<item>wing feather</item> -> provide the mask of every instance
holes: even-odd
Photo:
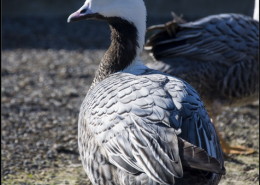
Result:
[[[165,25],[164,29],[160,28],[160,31],[151,36],[146,43],[146,47],[157,60],[162,60],[167,58],[182,57],[186,58],[194,62],[200,62],[209,63],[213,61],[221,63],[223,62],[230,65],[237,61],[245,60],[247,58],[253,56],[257,57],[258,53],[259,43],[255,41],[259,39],[259,34],[257,30],[259,30],[259,24],[250,17],[237,14],[220,14],[207,17],[194,22],[184,23],[179,23],[174,20],[172,22]]]
[[[182,137],[186,141],[207,151],[203,154],[221,159],[218,149],[211,150],[218,144],[214,138],[215,133],[213,128],[207,125],[212,125],[204,109],[203,103],[201,102],[194,89],[187,84],[175,78],[159,74],[157,71],[151,70],[149,74],[139,76],[123,73],[117,73],[101,82],[107,86],[98,85],[94,88],[91,96],[87,96],[82,107],[88,107],[88,111],[81,113],[82,119],[88,121],[88,130],[92,132],[104,155],[108,158],[109,162],[120,169],[132,174],[145,173],[156,182],[163,184],[174,184],[174,177],[180,178],[183,174],[183,170],[179,150],[178,137]],[[198,169],[207,169],[207,168],[191,165],[197,161],[195,157],[189,165]],[[98,101],[106,102],[101,108]],[[142,84],[150,84],[143,89]],[[113,84],[111,82],[113,78],[117,79]],[[110,89],[110,94],[103,93]],[[118,92],[123,89],[121,93]]]

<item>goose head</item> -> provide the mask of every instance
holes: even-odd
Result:
[[[145,39],[146,21],[146,9],[143,0],[86,0],[84,4],[80,9],[73,13],[69,16],[67,21],[72,22],[82,20],[92,19],[103,20],[107,21],[109,23],[114,18],[119,18],[129,22],[135,26],[137,30],[138,42],[137,56],[142,51]]]

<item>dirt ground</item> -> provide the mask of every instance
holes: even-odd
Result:
[[[82,168],[77,149],[77,120],[80,105],[88,89],[99,61],[109,43],[109,34],[107,24],[94,22],[67,24],[65,17],[49,18],[24,18],[3,18],[2,64],[1,108],[2,112],[1,117],[2,124],[1,129],[2,134],[1,143],[2,148],[1,157],[1,182],[5,185],[37,185],[90,184]],[[229,108],[218,117],[217,125],[227,140],[233,144],[239,144],[256,149],[256,153],[248,156],[227,156],[225,164],[228,173],[222,178],[221,185],[254,185],[259,183],[259,102],[238,108]],[[145,52],[142,57],[146,60],[151,59]],[[156,20],[147,24],[158,23],[162,20]]]

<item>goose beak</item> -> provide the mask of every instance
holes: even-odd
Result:
[[[80,19],[80,16],[82,19],[83,16],[79,13],[81,12],[77,11],[73,13],[68,17],[67,22],[69,23]]]
[[[83,5],[79,10],[73,13],[68,17],[67,21],[68,23],[77,21],[82,20],[93,18],[96,14],[91,11],[88,5],[87,3],[87,5]]]

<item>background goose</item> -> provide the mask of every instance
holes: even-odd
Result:
[[[253,18],[258,21],[259,21],[259,0],[255,0],[254,11]]]
[[[151,54],[157,62],[148,64],[149,67],[162,71],[183,79],[190,83],[200,94],[214,122],[217,115],[221,112],[223,107],[228,106],[239,106],[247,104],[257,100],[259,93],[259,57],[258,53],[259,49],[259,22],[247,16],[236,14],[220,14],[206,17],[197,21],[185,23],[182,19],[178,17],[164,25],[151,26],[148,31],[156,31],[148,40],[145,47]],[[221,139],[223,151],[228,154],[246,154],[253,153],[254,150],[239,146],[230,146]]]
[[[86,19],[97,19],[107,21],[111,29],[111,45],[102,59],[91,87],[82,104],[79,116],[78,139],[80,156],[85,170],[93,184],[150,184],[205,184],[218,184],[221,174],[225,173],[221,148],[214,127],[209,118],[199,97],[194,89],[189,85],[181,80],[148,68],[142,64],[139,56],[142,51],[146,27],[146,10],[143,0],[87,0],[82,7],[68,18],[68,22]]]

